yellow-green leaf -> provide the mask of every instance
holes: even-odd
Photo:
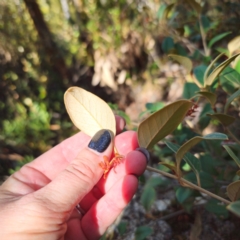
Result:
[[[95,95],[81,88],[77,87],[70,87],[65,93],[64,98],[64,102],[68,113],[72,121],[76,127],[88,135],[92,136],[98,131],[102,129],[107,129],[112,131],[115,136],[116,132],[116,124],[115,117],[111,109],[106,102],[101,99]]]
[[[239,199],[240,197],[240,180],[237,181],[232,183],[228,185],[227,190],[228,197],[232,200],[230,201],[235,201]]]
[[[233,61],[236,57],[240,55],[240,53],[239,53],[237,54],[236,54],[228,59],[222,63],[217,67],[213,70],[213,71],[206,79],[205,83],[205,87],[207,86],[211,86],[216,77]]]
[[[240,49],[240,36],[237,36],[228,43],[228,48],[230,55],[231,56],[235,51]]]
[[[226,114],[216,113],[214,114],[207,114],[208,116],[221,122],[221,124],[225,126],[229,126],[231,124],[235,121],[235,118],[231,116]]]
[[[192,68],[193,65],[191,60],[189,58],[182,56],[173,54],[169,54],[168,56],[179,63],[180,64],[185,68],[187,72],[186,74],[189,74],[191,72]]]
[[[217,98],[216,94],[206,91],[199,91],[201,92],[197,92],[197,94],[202,96],[204,97],[210,102],[211,106],[214,106],[215,103]]]
[[[165,137],[177,128],[177,127],[182,121],[193,104],[193,102],[186,100],[180,100],[166,106],[158,111],[149,116],[148,118],[141,122],[138,128],[138,141],[140,146],[149,149],[153,147],[156,143]]]
[[[179,177],[181,173],[180,166],[181,162],[184,156],[190,149],[201,141],[204,140],[226,140],[228,139],[227,135],[220,133],[214,132],[216,133],[209,134],[205,136],[198,136],[191,139],[181,146],[178,150],[176,154],[177,170],[177,174]]]

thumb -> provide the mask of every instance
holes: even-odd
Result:
[[[103,160],[103,156],[110,157],[112,153],[113,149],[113,134],[108,130],[103,129],[96,133],[91,140],[89,144],[85,148],[80,151],[78,155],[63,172],[58,175],[53,181],[37,192],[36,192],[43,201],[50,207],[49,205],[53,205],[53,209],[61,209],[61,211],[71,211],[81,200],[94,186],[99,180],[103,174],[103,170],[99,167],[99,163]]]

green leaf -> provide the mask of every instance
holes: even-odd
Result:
[[[214,199],[210,199],[206,205],[205,206],[206,210],[215,214],[219,217],[223,218],[227,218],[229,214],[228,213],[226,206],[224,205],[220,202]]]
[[[218,35],[211,39],[208,45],[209,49],[210,48],[214,45],[213,44],[222,39],[226,36],[230,34],[231,34],[230,30],[229,32],[222,33]]]
[[[178,187],[178,189],[176,191],[176,197],[179,203],[181,204],[185,201],[191,196],[192,196],[192,195],[194,191],[192,189],[184,187]]]
[[[234,99],[240,97],[240,89],[238,90],[228,98],[227,103],[225,105],[224,109],[224,113],[226,113],[229,106]]]
[[[149,211],[156,198],[156,192],[154,188],[149,186],[146,186],[143,191],[140,199],[141,204],[142,204],[147,211]]]
[[[231,63],[234,59],[240,55],[240,53],[236,54],[228,59],[222,63],[212,71],[212,73],[206,78],[205,83],[205,87],[207,86],[211,86],[216,77]]]
[[[230,201],[235,201],[239,199],[240,197],[240,180],[238,181],[236,181],[232,183],[227,186],[227,191],[228,197],[232,200]]]
[[[157,102],[153,103],[146,103],[146,105],[147,111],[148,109],[150,113],[156,112],[157,111],[163,108],[164,107],[164,103],[162,102]]]
[[[142,122],[140,124],[138,128],[138,141],[140,146],[145,148],[150,149],[159,141],[175,130],[182,121],[193,104],[191,101],[185,100],[180,100],[166,106],[160,110],[156,112],[150,116]]]
[[[172,50],[174,49],[174,42],[172,38],[168,37],[167,37],[163,40],[162,45],[162,51],[163,49],[164,53],[168,53]]]
[[[196,78],[201,85],[202,87],[204,84],[204,73],[206,72],[207,68],[207,66],[205,65],[200,65],[196,67],[193,69],[193,72]]]
[[[142,240],[147,239],[147,237],[151,235],[153,232],[152,228],[151,228],[148,226],[141,226],[137,228],[135,234],[135,240]]]
[[[228,205],[227,208],[228,210],[239,217],[240,217],[240,201],[235,201],[237,202],[234,202]]]
[[[240,161],[238,157],[237,157],[229,146],[225,145],[222,146],[226,149],[226,150],[228,153],[236,163],[238,166],[239,168],[240,166]]]
[[[201,141],[204,140],[226,140],[228,139],[227,135],[220,133],[214,132],[216,133],[209,134],[203,137],[199,136],[193,138],[188,141],[180,147],[176,154],[177,170],[177,174],[179,177],[181,173],[180,166],[181,162],[184,156],[190,149]]]
[[[125,233],[126,233],[126,231],[128,223],[126,222],[121,221],[118,225],[117,227],[118,231],[121,236]]]
[[[210,103],[212,107],[214,106],[217,98],[216,94],[206,91],[199,91],[201,92],[197,92],[197,94],[202,96],[206,98]]]
[[[240,87],[240,74],[234,69],[228,66],[229,67],[226,67],[223,71],[219,76],[219,77],[221,84],[223,84],[227,82],[231,83],[235,88]]]
[[[197,179],[198,186],[201,186],[200,181],[200,177],[199,173],[201,170],[201,162],[195,156],[190,153],[186,153],[183,158],[190,166],[195,174]],[[166,145],[174,152],[176,153],[179,149],[181,147],[176,144],[166,141]]]
[[[184,95],[182,95],[184,99],[189,99],[193,97],[194,95],[195,97],[196,92],[200,91],[199,90],[199,87],[194,83],[190,82],[186,82],[184,85],[183,94]]]
[[[189,58],[182,56],[173,54],[169,54],[168,56],[179,63],[180,64],[186,69],[186,74],[189,74],[191,72],[192,68],[193,65],[191,60]]]
[[[145,186],[152,187],[162,186],[166,184],[166,180],[162,179],[164,178],[158,177],[152,177],[147,180],[149,181],[147,181]]]
[[[215,182],[213,177],[211,177],[213,176],[205,172],[203,172],[202,171],[198,174],[200,175],[201,187],[203,188],[210,189],[214,187],[215,187]],[[187,173],[189,174],[184,175],[184,179],[185,179],[195,184],[197,184],[197,182],[196,175],[192,172]]]
[[[215,119],[219,121],[219,123],[220,121],[222,125],[227,126],[228,126],[233,123],[236,119],[233,117],[229,115],[225,114],[217,113],[213,113],[215,114],[207,114],[207,116],[212,117],[210,118]]]

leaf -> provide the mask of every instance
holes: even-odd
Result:
[[[240,46],[240,36],[237,36],[228,43],[228,48],[230,55],[231,57],[233,53],[237,50],[239,50]]]
[[[182,96],[183,96],[184,99],[189,99],[193,97],[194,95],[195,97],[196,92],[200,91],[199,90],[199,88],[195,83],[189,82],[185,82]]]
[[[229,217],[227,216],[229,215],[225,205],[224,205],[220,202],[219,201],[214,199],[210,199],[206,205],[205,206],[206,210],[215,214],[219,217],[225,218]]]
[[[236,119],[233,117],[229,115],[225,114],[217,113],[213,113],[215,114],[207,114],[207,116],[208,116],[219,121],[219,123],[220,121],[222,125],[227,126],[228,126],[233,123]]]
[[[193,72],[201,87],[203,87],[204,81],[204,73],[206,72],[207,66],[205,65],[200,65],[196,67],[193,69]]]
[[[226,149],[226,150],[228,153],[236,163],[238,166],[239,168],[240,166],[240,161],[238,157],[237,157],[229,146],[225,145],[222,146]]]
[[[204,73],[204,78],[203,76],[204,82],[205,83],[210,71],[211,71],[211,69],[215,63],[216,63],[218,59],[224,55],[224,53],[222,53],[218,55],[210,64],[207,68],[205,72]]]
[[[141,203],[147,211],[149,211],[156,198],[156,192],[154,188],[147,185],[144,188],[144,189],[141,195],[140,201]]]
[[[181,172],[180,169],[180,165],[182,160],[184,156],[190,149],[201,141],[204,140],[226,140],[228,139],[227,135],[220,133],[214,132],[216,133],[209,134],[203,137],[199,136],[193,138],[188,141],[180,147],[176,154],[177,170],[177,174],[179,177]]]
[[[218,41],[222,39],[226,36],[230,34],[231,34],[230,30],[229,32],[222,33],[212,38],[208,44],[208,46],[210,49],[213,45],[214,44]]]
[[[205,82],[205,86],[211,86],[216,77],[231,63],[234,59],[240,55],[240,53],[236,54],[228,59],[222,63],[217,67],[216,67],[210,75],[206,78]]]
[[[172,50],[174,49],[174,42],[172,38],[168,37],[164,38],[164,39],[162,43],[162,47],[161,45],[163,51],[165,52],[163,53],[168,53]]]
[[[68,113],[72,121],[76,127],[88,135],[92,136],[98,131],[102,129],[107,129],[112,131],[115,136],[116,132],[116,126],[115,117],[111,109],[106,102],[101,99],[95,95],[81,88],[77,87],[70,87],[65,93],[64,98],[64,102]]]
[[[234,99],[240,97],[240,89],[238,90],[229,97],[226,104],[225,103],[224,112],[226,113],[229,106]]]
[[[240,176],[240,171],[239,169],[236,173],[236,175]]]
[[[206,91],[199,91],[201,92],[197,92],[197,94],[202,96],[204,97],[210,102],[211,106],[214,106],[217,98],[216,94]]]
[[[193,65],[191,60],[189,58],[182,56],[173,54],[169,54],[168,56],[179,63],[180,64],[186,69],[186,74],[189,74],[191,72],[192,68]]]
[[[177,188],[176,193],[176,197],[179,203],[181,204],[185,201],[191,196],[193,195],[194,190],[190,189],[191,188],[181,187],[181,186]]]
[[[200,4],[194,0],[187,0],[187,3],[199,14],[201,14],[202,8]]]
[[[228,210],[239,217],[240,217],[240,201],[235,201],[237,202],[234,202],[228,205],[227,208]]]
[[[147,237],[151,235],[153,232],[152,228],[151,228],[148,226],[141,226],[137,228],[135,234],[135,240],[142,240],[147,239]]]
[[[195,156],[190,153],[186,153],[183,158],[190,166],[195,174],[197,179],[198,186],[201,186],[200,181],[200,177],[199,173],[201,170],[201,162]],[[174,152],[176,153],[180,147],[176,144],[167,141],[165,142],[168,147],[169,148]],[[175,171],[176,173],[176,168]]]
[[[240,197],[240,180],[236,181],[232,183],[227,186],[227,191],[228,197],[232,200],[230,201],[235,201],[239,199]]]
[[[195,220],[190,232],[189,240],[199,240],[200,235],[202,231],[202,222],[200,213],[197,212],[195,216]]]
[[[240,87],[240,74],[234,69],[228,66],[228,68],[227,66],[219,76],[220,80],[222,84],[228,82],[230,82],[236,89],[236,87]]]
[[[180,100],[166,106],[153,114],[143,121],[140,124],[138,128],[138,141],[140,146],[149,149],[153,147],[156,143],[165,137],[177,128],[177,127],[182,121],[193,104],[191,101],[185,100]]]
[[[162,165],[168,168],[175,173],[176,171],[176,167],[171,165],[169,163],[161,162],[157,163],[161,165]]]

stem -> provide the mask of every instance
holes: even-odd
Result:
[[[167,177],[179,180],[187,185],[192,188],[208,195],[220,201],[225,203],[226,204],[230,204],[231,202],[217,195],[210,192],[209,191],[202,188],[190,182],[183,178],[178,178],[178,177],[174,175],[157,169],[147,166],[147,170],[158,173]]]
[[[226,127],[226,131],[236,142],[237,143],[240,145],[240,142],[236,137],[230,130],[230,129]]]
[[[206,35],[204,31],[204,28],[203,28],[200,16],[199,15],[199,20],[200,32],[202,37],[202,41],[205,54],[206,57],[207,55],[207,58],[210,54],[209,48],[207,46],[206,39]]]

